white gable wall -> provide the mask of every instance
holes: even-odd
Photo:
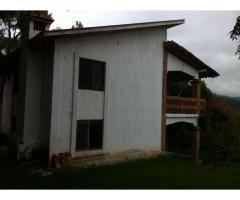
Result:
[[[161,139],[162,91],[162,76],[163,42],[166,41],[166,29],[150,29],[148,30],[139,30],[124,32],[87,36],[79,38],[59,39],[55,41],[55,47],[53,81],[52,112],[51,123],[50,148],[50,156],[55,153],[70,151],[74,154],[76,127],[76,123],[77,119],[81,119],[104,118],[104,142],[103,149],[107,151],[114,151],[132,149],[155,149],[160,150]],[[105,92],[101,92],[81,90],[77,89],[79,58],[82,57],[106,62],[106,69]]]
[[[186,73],[192,76],[196,79],[200,78],[199,77],[199,72],[191,66],[186,63],[175,56],[173,54],[169,53],[168,56],[168,71],[181,71]]]

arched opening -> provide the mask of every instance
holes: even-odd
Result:
[[[166,130],[167,136],[167,151],[172,152],[184,154],[188,155],[192,155],[193,151],[193,141],[195,137],[195,131],[196,131],[194,126],[192,123],[180,122],[176,122],[178,123],[174,123],[167,125],[167,132]]]

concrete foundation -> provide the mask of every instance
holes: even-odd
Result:
[[[141,159],[145,159],[158,156],[160,153],[160,151],[151,151],[135,149],[131,149],[133,150],[122,151],[120,152],[110,153],[102,155],[82,158],[74,159],[73,163],[74,167],[88,167],[93,166],[110,165],[126,161],[133,160]]]

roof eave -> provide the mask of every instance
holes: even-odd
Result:
[[[199,72],[200,78],[206,78],[210,77],[213,78],[219,76],[219,73],[207,65],[193,54],[186,49],[175,42],[173,41],[168,41],[164,43],[164,47],[171,53],[188,64],[195,68],[195,69],[199,71],[203,70],[207,70],[204,72]]]
[[[152,22],[141,23],[129,24],[125,24],[109,26],[92,27],[76,29],[68,29],[60,30],[48,31],[44,32],[44,37],[53,37],[77,35],[81,35],[97,33],[111,32],[122,31],[132,30],[139,29],[154,28],[159,27],[163,27],[170,28],[179,25],[183,24],[185,22],[184,18],[179,20],[160,21]]]

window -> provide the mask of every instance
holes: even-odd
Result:
[[[90,60],[91,59],[80,58],[79,71],[79,79],[78,88],[80,89],[84,89],[95,90],[104,91],[105,79],[105,63],[100,61]]]
[[[45,24],[44,23],[35,21],[34,24],[34,25],[33,29],[39,31],[44,31],[45,29]]]
[[[103,137],[103,120],[78,120],[77,123],[76,143],[76,151],[87,150],[89,150],[102,149]]]

